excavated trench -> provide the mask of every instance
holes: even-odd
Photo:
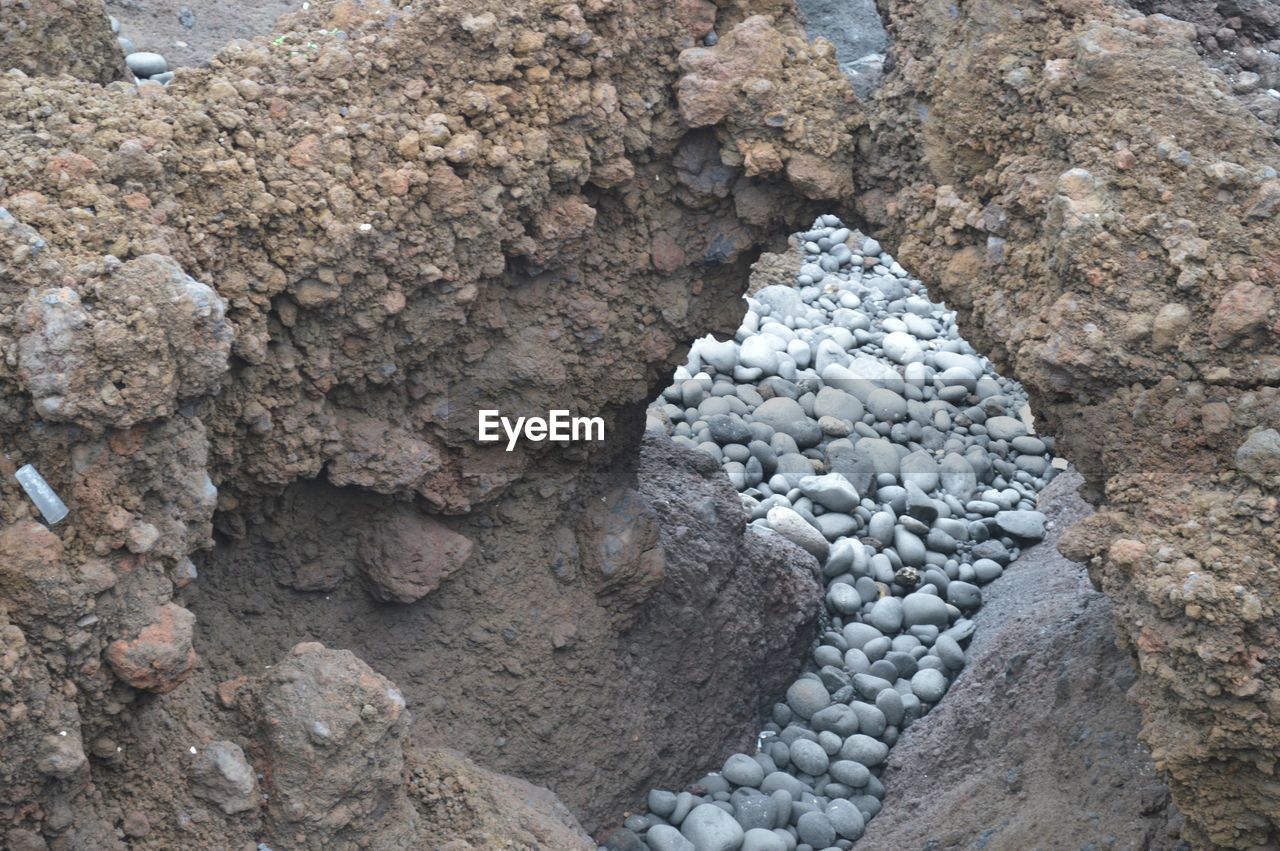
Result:
[[[5,436],[0,515],[2,837],[12,849],[217,847],[560,848],[683,849],[674,818],[703,847],[898,847],[1267,847],[1280,839],[1275,819],[1277,486],[1276,145],[1276,24],[1263,9],[1187,23],[1098,4],[823,3],[771,1],[469,6],[321,2],[281,21],[278,36],[234,45],[167,84],[126,82],[98,2],[13,10],[0,93],[7,161],[0,165],[0,426]],[[604,419],[602,444],[484,446],[474,439],[478,408],[523,414],[560,407]],[[1048,482],[1048,449],[1018,421],[1023,391],[947,371],[954,322],[1029,394],[1041,427],[1080,468]],[[864,415],[822,420],[806,360],[855,369],[863,356],[886,357],[909,378],[840,374]],[[979,505],[947,491],[947,462],[1006,417],[976,484]],[[46,528],[8,472],[34,464],[69,505],[67,521]],[[854,234],[782,240],[829,208],[886,242],[925,286]],[[859,729],[817,730],[821,701],[849,706]],[[734,336],[749,275],[752,303],[732,357],[699,335]],[[748,435],[766,402],[803,414]],[[716,839],[726,820],[780,835]],[[923,305],[943,297],[959,312],[954,321]],[[846,481],[800,482],[831,469]]]

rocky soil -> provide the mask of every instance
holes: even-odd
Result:
[[[1,10],[0,89],[0,787],[0,834],[11,849],[222,847],[586,848],[652,787],[673,788],[743,748],[804,664],[821,598],[809,554],[748,528],[728,479],[705,457],[643,437],[644,411],[699,335],[737,328],[750,263],[825,208],[875,234],[954,309],[975,346],[1029,391],[1040,426],[1079,467],[1096,513],[1065,530],[1059,545],[1105,594],[1133,669],[1142,738],[1187,822],[1179,828],[1116,700],[1129,674],[1108,647],[1103,604],[1061,569],[1025,595],[1083,630],[1075,649],[1055,630],[1019,639],[1017,606],[993,607],[1013,624],[970,652],[970,672],[898,748],[883,774],[887,806],[866,842],[1025,848],[1057,806],[1046,757],[1122,787],[1109,795],[1073,794],[1073,842],[1163,848],[1177,831],[1193,847],[1256,849],[1280,845],[1278,595],[1280,180],[1277,35],[1273,3],[882,2],[888,55],[868,65],[806,37],[788,0],[462,4],[319,2],[278,20],[278,33],[214,53],[199,37],[246,36],[279,9],[178,8],[142,1],[111,6],[124,28],[182,65],[168,84],[130,81],[101,0],[18,0]],[[605,443],[502,450],[473,440],[479,407],[573,410],[606,418]],[[1101,693],[1093,724],[1027,726],[1044,747],[954,751],[982,731],[964,705],[1079,714],[1085,682]],[[70,508],[67,519],[48,527],[12,474],[31,463]],[[836,7],[812,0],[800,4],[811,28]],[[984,795],[1006,798],[994,823],[974,809]],[[1023,677],[1017,708],[992,690]],[[1036,650],[1016,666],[1004,648],[1019,640]],[[931,772],[955,781],[922,799]],[[859,53],[856,25],[839,49]]]
[[[790,218],[850,191],[857,106],[826,46],[811,47],[784,9],[693,4],[641,14],[630,5],[378,8],[325,2],[280,23],[287,34],[228,48],[204,69],[180,69],[170,85],[98,84],[9,73],[0,82],[5,131],[0,419],[5,435],[3,522],[7,619],[4,829],[13,847],[228,845],[413,847],[443,828],[399,816],[476,800],[414,750],[445,742],[496,768],[552,785],[588,827],[613,817],[646,788],[745,743],[751,722],[795,673],[811,635],[818,589],[794,547],[751,537],[728,483],[672,461],[655,477],[635,474],[645,406],[694,335],[733,323],[748,264]],[[474,442],[476,408],[562,408],[605,416],[610,441],[575,447],[494,448]],[[33,463],[70,507],[67,520],[47,530],[10,474],[20,463]],[[456,838],[482,848],[498,828],[521,818],[518,808]],[[390,674],[404,697],[371,699],[369,681]],[[749,108],[740,103],[737,82],[747,67],[759,82]],[[290,699],[280,667],[317,686]],[[328,790],[315,802],[297,792],[306,777]],[[707,518],[701,527],[664,520],[674,510]],[[380,752],[370,771],[351,755],[364,748]],[[715,48],[696,45],[718,26]],[[713,649],[691,658],[688,641]]]
[[[1259,119],[1200,58],[1197,27],[1171,18],[1074,0],[1029,6],[1005,3],[887,3],[896,67],[869,107],[874,157],[859,168],[859,207],[877,232],[900,244],[899,257],[956,307],[976,344],[1029,389],[1035,410],[1087,479],[1085,492],[1102,510],[1064,535],[1063,552],[1089,564],[1091,576],[1111,600],[1121,639],[1138,660],[1133,692],[1144,712],[1143,738],[1170,779],[1194,845],[1266,848],[1280,842],[1274,760],[1280,740],[1280,667],[1277,663],[1277,464],[1280,367],[1275,289],[1280,276],[1280,191],[1275,126]]]

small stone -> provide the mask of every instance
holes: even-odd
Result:
[[[958,580],[949,582],[947,589],[947,601],[964,612],[971,612],[982,606],[982,597],[981,590],[976,586],[970,583]]]
[[[148,52],[134,52],[126,56],[126,63],[130,70],[136,77],[145,79],[166,72],[168,68],[166,60],[159,54]]]
[[[812,554],[821,562],[825,561],[829,553],[830,545],[820,532],[811,525],[799,514],[794,509],[783,506],[776,506],[768,510],[766,517],[767,524],[778,533]]]
[[[803,477],[797,485],[803,494],[827,509],[838,512],[851,512],[860,505],[860,497],[850,482],[841,473],[832,473],[824,475]]]
[[[756,760],[744,754],[734,754],[727,759],[722,768],[721,772],[724,778],[737,786],[758,788],[765,775],[764,770]]]
[[[788,851],[789,847],[786,841],[780,836],[771,830],[760,828],[754,828],[746,831],[740,851]]]
[[[858,840],[862,835],[865,828],[865,821],[861,813],[855,805],[849,801],[837,799],[829,803],[826,810],[826,816],[839,837],[850,840]]]
[[[934,669],[925,668],[918,671],[911,679],[911,690],[923,703],[934,704],[940,701],[947,689],[948,685],[947,678],[941,672]]]
[[[818,743],[804,739],[798,739],[790,745],[790,758],[793,765],[801,771],[815,777],[827,772],[829,758],[824,749]]]
[[[882,387],[876,387],[867,395],[866,408],[879,420],[891,423],[901,422],[907,418],[907,404],[905,399],[900,395],[892,390]]]
[[[215,803],[228,815],[251,810],[259,805],[255,772],[247,761],[241,748],[231,741],[213,741],[198,750],[191,764],[189,786],[192,794]]]
[[[1027,431],[1025,424],[1021,420],[1008,416],[990,417],[985,424],[989,436],[994,440],[1010,440],[1015,437],[1026,435]]]
[[[811,718],[816,713],[830,705],[831,701],[830,694],[825,686],[818,680],[806,677],[798,680],[787,690],[786,702],[797,715],[806,720]]]
[[[654,825],[645,833],[645,840],[651,851],[699,851],[698,847],[683,836],[677,828],[669,825]]]
[[[841,759],[854,761],[869,767],[873,767],[882,763],[887,758],[889,750],[888,746],[878,740],[863,734],[854,734],[847,739],[841,749],[840,755]]]
[[[917,592],[907,595],[902,601],[903,617],[903,625],[908,629],[914,626],[923,625],[931,625],[940,628],[944,628],[948,626],[950,619],[946,603],[936,595]]]
[[[738,851],[744,839],[744,831],[735,819],[725,810],[711,804],[701,804],[693,809],[681,824],[681,834],[692,843],[696,851]]]
[[[994,517],[998,526],[1008,535],[1026,540],[1036,541],[1044,539],[1046,532],[1045,528],[1046,516],[1041,512],[1032,510],[999,511]]]
[[[1253,432],[1235,452],[1235,466],[1242,474],[1261,485],[1272,486],[1280,485],[1280,432],[1273,428],[1268,428]]]
[[[802,815],[797,822],[796,827],[800,840],[816,849],[825,849],[833,845],[836,840],[836,832],[827,816],[823,813],[816,811],[811,811]]]
[[[902,601],[895,597],[885,597],[875,603],[865,621],[885,634],[890,635],[897,633],[902,628],[903,616],[903,610]]]

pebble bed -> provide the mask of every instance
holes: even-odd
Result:
[[[1036,494],[1063,466],[1052,458],[1052,439],[1033,434],[1024,389],[997,373],[958,333],[954,313],[929,300],[925,288],[876,243],[827,214],[798,236],[806,256],[794,286],[771,285],[746,298],[748,309],[734,340],[700,339],[650,412],[648,427],[717,459],[738,491],[752,524],[766,534],[780,534],[814,555],[821,568],[826,610],[808,669],[788,690],[760,734],[757,752],[732,754],[721,767],[679,792],[652,790],[645,814],[629,817],[606,848],[660,851],[828,851],[851,848],[881,807],[885,760],[900,734],[936,706],[963,668],[983,585],[997,579],[1025,545],[1045,537],[1046,518],[1035,508]]]
[[[111,30],[115,34],[127,66],[134,75],[139,84],[148,81],[168,85],[173,79],[175,75],[162,55],[152,52],[136,51],[133,41],[121,32],[121,23],[116,17],[110,15],[109,19]],[[187,16],[191,14],[190,10],[183,9]]]

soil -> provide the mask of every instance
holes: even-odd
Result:
[[[1073,469],[1057,477],[1040,495],[1039,506],[1054,524],[1046,541],[1025,551],[998,580],[983,588],[984,605],[975,618],[976,632],[968,651],[969,663],[938,708],[909,729],[892,751],[884,780],[888,792],[881,813],[869,823],[863,843],[871,849],[892,848],[913,851],[984,848],[990,851],[1052,851],[1065,848],[1166,851],[1190,848],[1179,838],[1182,822],[1147,748],[1139,741],[1140,711],[1126,696],[1136,677],[1129,655],[1117,645],[1112,612],[1105,596],[1091,587],[1086,570],[1056,552],[1061,531],[1093,512],[1076,492],[1083,478]]]

